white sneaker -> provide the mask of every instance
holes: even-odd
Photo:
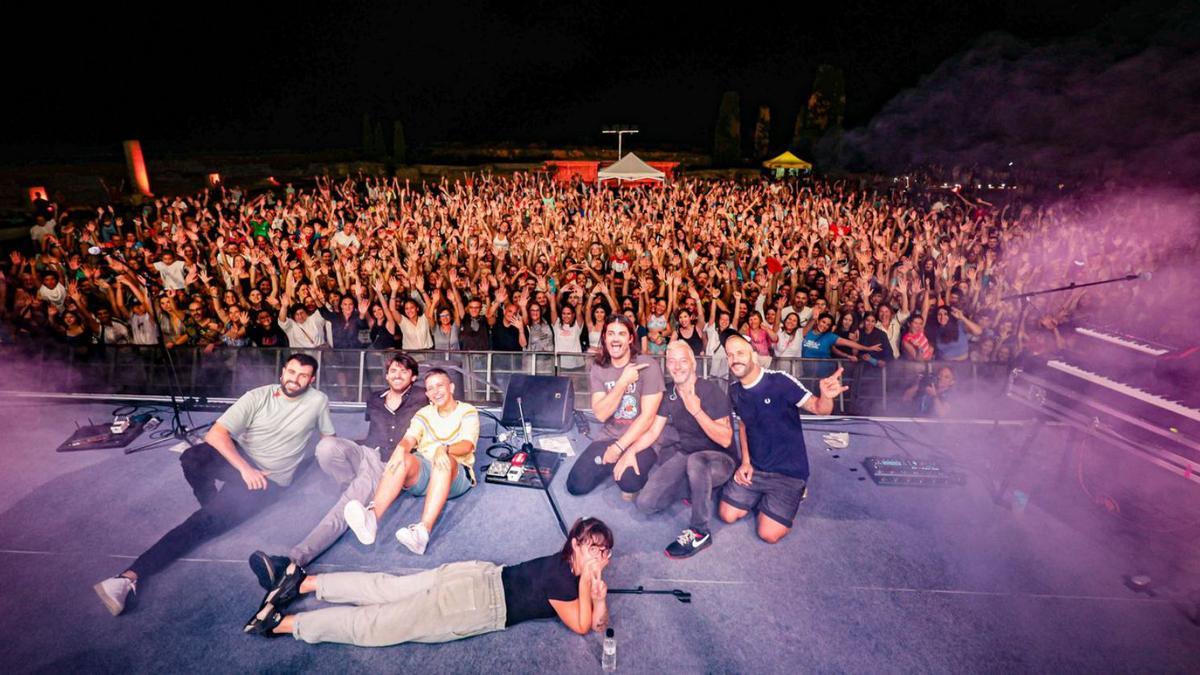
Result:
[[[347,524],[361,543],[369,546],[375,542],[377,531],[377,521],[373,510],[367,509],[359,500],[351,500],[345,505],[343,514]]]
[[[120,615],[124,610],[127,598],[131,592],[136,593],[136,583],[123,575],[106,579],[94,585],[93,589],[104,603],[107,608],[113,616]]]
[[[423,555],[429,542],[430,536],[428,529],[421,523],[418,522],[401,529],[396,532],[396,537],[399,542],[415,554],[419,555]]]

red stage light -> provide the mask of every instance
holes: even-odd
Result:
[[[150,191],[148,176],[142,151],[139,140],[129,140],[124,142],[124,150],[132,184],[139,194],[146,197],[154,196]]]

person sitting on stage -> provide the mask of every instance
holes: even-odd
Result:
[[[687,342],[676,340],[667,346],[667,369],[673,381],[666,393],[652,428],[632,445],[629,452],[639,452],[656,442],[660,443],[658,462],[637,499],[637,507],[645,514],[657,513],[684,496],[691,501],[690,525],[666,549],[667,555],[674,558],[687,558],[712,544],[712,535],[709,526],[713,492],[728,481],[737,466],[737,459],[732,444],[731,411],[728,396],[712,381],[697,378],[695,352]],[[665,430],[670,430],[678,441],[666,445],[659,439]]]
[[[342,491],[340,498],[313,530],[285,556],[273,556],[257,550],[250,557],[250,565],[261,585],[269,590],[276,584],[290,562],[295,562],[302,569],[340,538],[347,528],[344,512],[346,504],[353,500],[367,500],[373,495],[382,477],[384,464],[388,462],[416,413],[428,403],[423,387],[416,385],[419,365],[410,355],[400,352],[390,358],[385,375],[387,388],[370,394],[367,399],[367,417],[369,425],[366,439],[361,443],[338,437],[323,438],[316,446],[316,458],[321,470],[335,480]]]
[[[567,490],[574,495],[586,494],[594,489],[610,475],[630,498],[642,489],[655,462],[654,451],[634,452],[633,445],[651,428],[663,396],[664,382],[661,370],[654,358],[639,354],[636,328],[628,317],[618,313],[607,318],[602,331],[602,344],[590,372],[592,410],[598,420],[605,423],[603,431],[605,438],[591,443],[578,457],[567,478]]]
[[[129,594],[136,591],[136,585],[203,542],[231,529],[276,500],[291,483],[308,454],[306,449],[315,429],[325,438],[335,435],[327,395],[310,387],[319,366],[315,359],[305,354],[291,354],[284,364],[279,384],[261,386],[245,393],[215,422],[205,436],[205,442],[185,449],[180,458],[183,473],[201,507],[144,552],[122,574],[95,584],[94,589],[114,617],[123,611]],[[217,480],[224,484],[218,491]]]
[[[290,574],[264,598],[259,610],[243,628],[246,633],[274,637],[287,634],[309,643],[333,642],[365,646],[387,646],[410,642],[441,643],[496,631],[527,621],[557,617],[571,630],[582,635],[590,630],[603,631],[607,624],[607,587],[602,575],[609,562],[614,541],[611,530],[600,520],[589,518],[576,520],[560,552],[507,567],[481,561],[452,563],[412,575],[353,572],[314,575]],[[326,608],[290,615],[283,613],[287,605],[306,593],[315,593],[320,601],[356,606]]]
[[[790,531],[800,503],[806,495],[809,466],[798,407],[814,415],[829,415],[833,409],[834,399],[849,388],[841,384],[842,368],[820,381],[820,397],[814,397],[801,382],[785,372],[762,369],[755,359],[755,352],[748,338],[734,334],[724,341],[731,372],[737,379],[730,384],[729,395],[733,410],[740,422],[741,464],[724,488],[718,513],[724,522],[732,523],[758,508],[757,529],[759,537],[769,543],[776,543]]]
[[[446,371],[435,367],[426,373],[425,386],[430,404],[418,411],[385,468],[371,503],[365,506],[360,500],[352,499],[344,506],[345,520],[362,544],[372,544],[375,540],[378,521],[405,488],[414,496],[425,496],[425,502],[421,520],[397,531],[396,539],[415,554],[423,555],[429,542],[430,534],[448,499],[457,498],[474,486],[474,455],[479,433],[478,411],[473,405],[454,400],[455,387]]]

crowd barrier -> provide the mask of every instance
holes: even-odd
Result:
[[[4,391],[122,396],[181,396],[196,399],[234,398],[252,387],[277,382],[284,358],[295,350],[278,348],[219,348],[212,351],[188,347],[165,350],[156,346],[110,345],[87,350],[73,349],[56,342],[30,342],[0,345],[4,381],[0,387]],[[1008,371],[1003,365],[966,362],[892,362],[882,369],[865,363],[840,360],[773,358],[768,367],[792,374],[814,392],[818,390],[818,380],[841,364],[849,391],[837,400],[834,414],[910,416],[913,404],[903,400],[905,391],[920,379],[945,365],[955,371],[954,397],[1002,401]],[[577,409],[588,409],[591,396],[587,370],[592,359],[590,354],[570,353],[425,350],[408,352],[425,367],[438,366],[462,373],[462,389],[458,398],[480,405],[501,405],[508,381],[515,374],[564,376],[573,379]],[[384,387],[384,374],[391,351],[321,349],[304,351],[318,359],[320,366],[315,386],[325,392],[335,404],[363,403],[370,392]],[[704,356],[697,361],[697,372],[726,386],[729,371],[724,363]],[[665,369],[664,355],[654,356]],[[998,410],[997,417],[1010,417]]]

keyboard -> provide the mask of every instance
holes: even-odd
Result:
[[[1049,368],[1072,375],[1092,384],[1101,386],[1120,394],[1124,395],[1200,423],[1200,410],[1177,401],[1168,399],[1151,392],[1122,383],[1105,376],[1062,361],[1052,360],[1046,363]]]
[[[1032,373],[1018,368],[1011,373],[1007,390],[1008,397],[1031,408],[1038,413],[1038,419],[1061,422],[1087,435],[1129,452],[1190,481],[1200,483],[1200,408],[1067,361],[1050,360]]]
[[[1085,327],[1076,327],[1075,332],[1079,335],[1140,353],[1155,357],[1167,354],[1171,349],[1137,337]]]

